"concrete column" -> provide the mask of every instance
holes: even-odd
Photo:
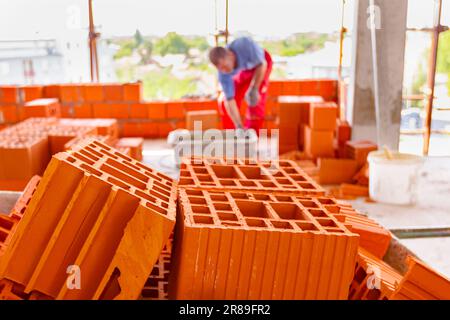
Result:
[[[353,127],[353,139],[369,139],[377,142],[380,146],[385,145],[397,151],[399,141],[400,119],[402,104],[402,96],[407,7],[407,0],[358,0],[355,5],[355,20],[353,34],[353,53],[351,79],[349,91],[349,104],[347,110],[347,117]],[[371,32],[370,17],[371,7],[374,13],[375,31]],[[379,107],[379,114],[375,112],[377,103]],[[377,135],[377,117],[379,129]]]

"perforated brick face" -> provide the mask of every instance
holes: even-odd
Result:
[[[315,182],[299,167],[292,161],[285,160],[256,162],[250,159],[234,159],[200,158],[193,157],[183,159],[180,173],[179,186],[196,187],[211,190],[233,190],[263,192],[272,192],[293,193],[307,195],[324,195],[324,190]]]
[[[320,198],[301,196],[280,195],[245,192],[218,192],[194,189],[181,189],[179,193],[180,201],[185,219],[185,223],[191,226],[212,226],[233,227],[246,229],[289,230],[294,232],[309,231],[352,234],[334,215],[341,209],[333,199],[324,197]]]

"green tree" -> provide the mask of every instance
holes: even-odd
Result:
[[[450,31],[446,31],[440,35],[438,51],[437,66],[437,71],[441,73],[445,73],[448,75],[448,79],[447,84],[449,94],[450,92]]]
[[[138,48],[138,54],[140,55],[142,64],[148,64],[152,62],[153,44],[151,41],[145,40],[144,40],[140,46]]]
[[[120,47],[114,56],[114,59],[119,59],[124,57],[131,56],[135,48],[135,43],[133,39],[129,40],[121,41],[119,44]]]
[[[137,29],[134,35],[135,46],[138,47],[144,42],[144,39],[140,31]]]
[[[156,53],[158,53],[163,56],[170,54],[188,54],[189,46],[185,38],[179,35],[175,32],[169,32],[165,37],[161,38],[156,41],[154,49]]]

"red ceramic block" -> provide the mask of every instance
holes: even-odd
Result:
[[[365,165],[367,161],[367,157],[370,152],[378,149],[377,145],[374,142],[363,140],[359,141],[347,141],[346,144],[346,157],[349,158],[354,159],[357,161],[360,168]]]
[[[28,86],[23,86],[19,88],[20,97],[22,102],[28,102],[34,100],[43,98],[43,86],[33,85],[26,85]]]
[[[351,127],[348,122],[349,121],[337,119],[336,124],[336,139],[338,143],[338,146],[346,145],[344,144],[351,139]]]
[[[283,84],[284,82],[280,80],[272,80],[269,82],[268,91],[268,95],[271,96],[278,96],[283,94]]]
[[[171,122],[165,122],[163,123],[158,123],[158,136],[163,138],[167,138],[168,134],[175,129],[175,125]]]
[[[60,85],[45,85],[43,89],[43,97],[46,98],[56,98],[61,99],[61,94]]]
[[[391,300],[450,300],[450,279],[432,269],[430,266],[416,258],[409,255],[408,260],[408,270],[398,285],[395,291],[391,296]]]
[[[15,104],[19,103],[19,90],[17,86],[6,86],[2,85],[4,86],[0,86],[0,103],[11,104]]]
[[[129,117],[130,109],[130,105],[126,103],[114,103],[109,105],[109,107],[111,111],[111,117],[114,118],[121,119],[125,119]]]
[[[305,126],[304,142],[305,144],[304,150],[310,157],[314,158],[323,157],[327,157],[331,158],[334,157],[334,146],[333,148],[334,131],[320,130],[311,129],[309,126]]]
[[[73,109],[74,107],[74,116],[77,118],[89,118],[93,117],[93,109],[91,104],[87,103],[75,103]]]
[[[168,239],[174,225],[176,204],[176,183],[170,178],[136,161],[108,146],[96,141],[87,141],[73,148],[70,153],[63,152],[54,156],[29,204],[12,240],[13,246],[8,246],[0,262],[0,271],[1,277],[22,285],[25,293],[36,291],[45,293],[53,298],[62,299],[137,299],[152,268]],[[78,265],[82,271],[82,287],[78,290],[68,290],[66,285],[68,265]]]
[[[119,102],[124,100],[124,92],[122,84],[106,84],[104,85],[103,86],[104,96],[104,100],[107,102]]]
[[[184,104],[186,104],[182,101],[171,101],[167,103],[167,118],[172,119],[181,119],[185,117],[185,109]]]
[[[133,119],[147,119],[148,114],[148,110],[149,108],[147,103],[135,103],[130,105],[130,113],[129,117]]]
[[[146,103],[148,110],[148,118],[150,119],[159,120],[163,120],[167,118],[167,103],[161,102],[150,102]]]
[[[81,101],[82,98],[81,89],[78,85],[72,84],[63,84],[59,85],[59,91],[60,101],[63,103],[73,102],[77,102]]]
[[[397,285],[401,281],[402,276],[398,271],[394,269],[379,258],[375,256],[363,249],[359,247],[356,263],[354,277],[351,283],[348,298],[350,300],[389,300]]]
[[[22,118],[25,119],[33,117],[61,117],[61,108],[60,104],[58,100],[54,98],[45,98],[43,99],[38,99],[25,103],[22,112]]]
[[[336,299],[346,299],[356,259],[358,236],[348,230],[315,197],[295,196],[236,191],[211,191],[187,188],[181,188],[179,192],[180,222],[176,229],[171,273],[169,277],[169,298],[174,299]],[[323,271],[330,277],[324,276]]]
[[[23,191],[22,195],[19,197],[9,215],[12,218],[18,221],[21,219],[30,201],[32,196],[35,192],[40,182],[41,178],[41,177],[37,175],[32,177]]]
[[[123,84],[123,95],[124,101],[131,102],[140,102],[143,98],[143,91],[142,82],[138,82],[134,83],[129,83]]]
[[[0,112],[1,114],[0,119],[3,119],[0,122],[7,123],[14,123],[18,121],[19,119],[18,112],[19,114],[18,107],[15,105],[0,105]]]
[[[316,183],[300,168],[292,161],[285,160],[273,161],[257,161],[250,159],[230,159],[208,158],[191,157],[184,159],[181,165],[179,186],[202,188],[209,190],[234,190],[260,192],[269,192],[294,193],[308,195],[324,195],[324,190]]]
[[[101,103],[93,103],[92,106],[93,116],[96,118],[113,118],[112,107],[111,109],[111,104]]]
[[[334,131],[336,127],[336,121],[338,113],[338,108],[336,103],[332,102],[324,102],[320,103],[312,103],[310,113],[309,125],[312,129],[319,130],[329,130]]]
[[[104,97],[103,86],[100,84],[94,84],[86,83],[88,84],[84,84],[79,88],[81,89],[82,97],[85,102],[100,102],[104,101]]]

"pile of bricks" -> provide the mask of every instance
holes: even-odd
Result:
[[[93,83],[11,86],[0,86],[0,128],[15,123],[28,117],[34,117],[61,116],[65,118],[113,118],[118,120],[120,135],[128,137],[142,137],[151,138],[166,137],[169,132],[175,129],[191,127],[193,118],[201,119],[206,127],[218,127],[217,120],[218,105],[216,99],[182,99],[170,101],[144,101],[142,91],[142,82],[121,84],[115,83]],[[268,95],[264,120],[264,127],[268,129],[278,128],[279,124],[280,109],[279,96],[317,96],[320,100],[338,102],[338,88],[337,81],[333,79],[307,79],[305,80],[285,80],[271,81],[268,90]],[[245,100],[240,110],[242,117],[247,113],[247,106]],[[300,130],[299,135],[304,134]]]
[[[9,237],[9,241],[0,259],[1,297],[8,299],[39,297],[58,299],[137,299],[151,270],[168,239],[175,223],[177,187],[175,181],[97,141],[89,141],[73,147],[71,151],[54,155],[15,230]],[[80,289],[71,290],[66,286],[67,266],[78,266],[82,273]]]
[[[68,145],[73,144],[73,140],[81,140],[86,137],[105,134],[105,137],[110,137],[111,143],[117,141],[118,132],[117,127],[117,121],[114,119],[84,119],[80,120],[76,119],[61,119],[48,117],[50,118],[30,118],[0,131],[0,189],[5,190],[23,190],[28,180],[35,175],[42,175],[53,154],[66,150]]]
[[[291,160],[257,162],[247,159],[186,158],[183,162],[179,183],[98,141],[88,138],[73,144],[68,151],[54,155],[42,178],[34,176],[9,215],[0,215],[0,299],[220,299],[448,299],[450,281],[414,257],[410,257],[408,272],[402,274],[382,261],[392,237],[389,231],[355,210],[346,202],[324,195],[324,190]],[[77,266],[82,270],[81,289],[71,290],[68,286],[67,266]]]

